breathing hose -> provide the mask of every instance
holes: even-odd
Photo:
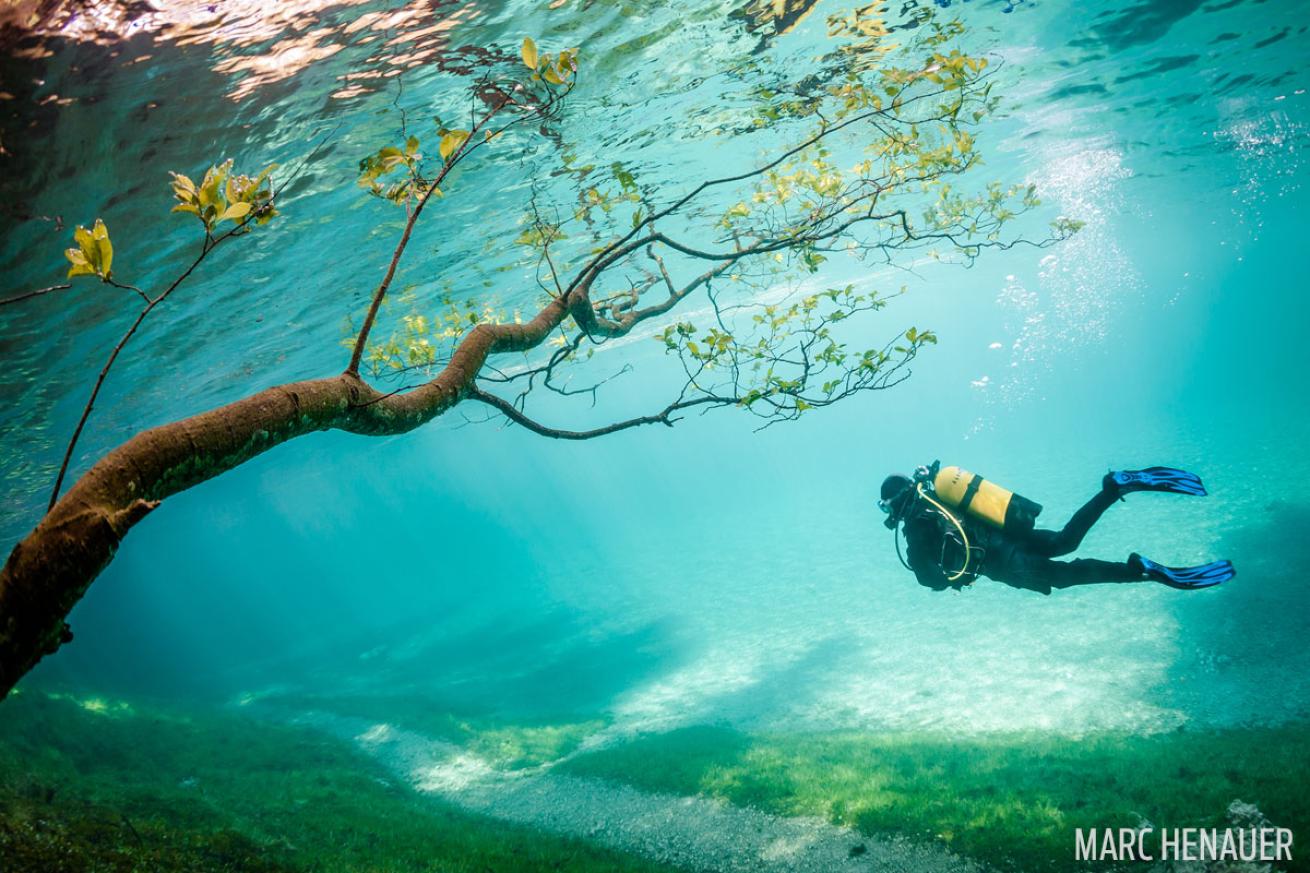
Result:
[[[948,581],[955,582],[966,574],[972,557],[972,551],[969,540],[964,528],[956,517],[945,507],[926,493],[921,482],[916,484],[916,489],[919,496],[926,500],[952,522],[962,539],[965,557],[963,566],[953,575],[948,576]]]

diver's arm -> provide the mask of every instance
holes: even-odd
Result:
[[[926,518],[917,518],[906,523],[905,532],[907,543],[907,561],[920,584],[935,591],[943,591],[954,587],[937,561],[933,557],[934,544],[939,544],[940,532],[935,522]]]
[[[926,565],[913,563],[911,558],[911,564],[919,584],[936,591],[943,591],[956,587],[948,579],[940,567],[934,564]]]
[[[932,589],[936,591],[945,591],[951,587],[951,583],[947,580],[946,575],[938,565],[925,566],[921,564],[910,564],[914,570],[914,576],[925,589]]]

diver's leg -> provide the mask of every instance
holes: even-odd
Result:
[[[1117,499],[1117,492],[1104,487],[1076,512],[1062,530],[1056,531],[1035,529],[1024,536],[1024,545],[1026,549],[1043,557],[1052,558],[1068,554],[1078,548],[1086,534],[1102,515]]]
[[[1093,559],[1079,559],[1071,561],[1056,561],[1025,550],[1016,549],[1003,555],[1002,561],[993,562],[990,552],[984,563],[983,575],[1011,586],[1048,595],[1054,589],[1061,589],[1086,584],[1144,581],[1145,577],[1140,568],[1127,561],[1116,562]]]
[[[1145,577],[1139,569],[1126,561],[1118,562],[1095,559],[1076,559],[1068,562],[1048,560],[1044,564],[1045,575],[1051,587],[1060,589],[1087,584],[1134,582],[1144,581]]]

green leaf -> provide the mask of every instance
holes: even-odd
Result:
[[[539,56],[537,47],[534,41],[529,37],[525,37],[522,44],[521,55],[526,66],[531,69],[536,70],[538,65]]]

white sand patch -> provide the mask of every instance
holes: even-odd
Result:
[[[314,712],[298,717],[295,721],[350,740],[419,791],[498,819],[584,839],[607,847],[692,870],[762,873],[841,873],[845,871],[903,871],[907,873],[976,873],[984,868],[935,847],[914,844],[902,839],[874,839],[816,818],[778,816],[701,797],[683,797],[646,792],[604,780],[573,777],[552,772],[549,766],[517,771],[502,771],[457,746],[388,725]]]

